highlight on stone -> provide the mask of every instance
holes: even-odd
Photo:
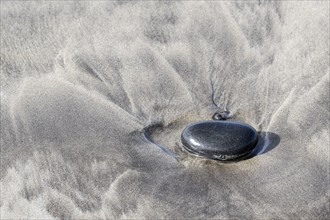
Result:
[[[188,152],[196,156],[222,161],[229,161],[238,160],[249,154],[256,146],[258,139],[258,135],[255,129],[249,125],[243,123],[214,120],[216,121],[209,121],[194,123],[187,126],[182,132],[181,139],[183,146]]]

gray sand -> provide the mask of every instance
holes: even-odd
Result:
[[[0,195],[1,219],[52,219],[61,218],[82,219],[191,218],[238,219],[324,219],[329,218],[330,173],[329,120],[329,1],[295,1],[270,3],[200,2],[189,1],[166,3],[149,2],[81,1],[1,2],[1,146]],[[264,135],[263,147],[257,156],[238,163],[222,164],[192,157],[180,151],[180,135],[185,126],[189,123],[211,118],[215,110],[229,110],[233,115],[232,120],[247,122]],[[162,150],[143,136],[144,128],[157,124],[163,127],[152,130],[151,139],[167,150]]]

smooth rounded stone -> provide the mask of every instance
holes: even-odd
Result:
[[[224,161],[237,160],[250,153],[256,146],[258,139],[258,135],[255,129],[249,125],[243,123],[223,121],[210,121],[200,122],[188,125],[183,131],[181,136],[182,144],[187,151],[197,156],[206,157],[206,158]]]

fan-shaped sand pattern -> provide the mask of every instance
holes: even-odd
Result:
[[[1,2],[1,194],[0,199],[1,219],[49,219],[56,218],[69,219],[180,218],[251,219],[286,218],[327,219],[329,214],[329,2],[281,2],[247,3],[219,1],[201,2],[184,1],[180,2],[73,1],[64,3],[55,1],[37,2]],[[182,130],[188,123],[210,119],[216,110],[229,110],[233,115],[233,119],[251,124],[263,136],[256,156],[238,163],[222,164],[198,159],[182,154],[177,147]],[[149,135],[161,148],[143,136],[147,128],[153,128]]]

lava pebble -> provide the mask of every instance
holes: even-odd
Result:
[[[223,161],[238,160],[251,152],[256,146],[258,139],[258,135],[255,129],[249,125],[243,123],[223,121],[218,121],[210,121],[200,122],[188,125],[183,131],[181,136],[182,144],[187,151],[195,155],[211,159]]]

